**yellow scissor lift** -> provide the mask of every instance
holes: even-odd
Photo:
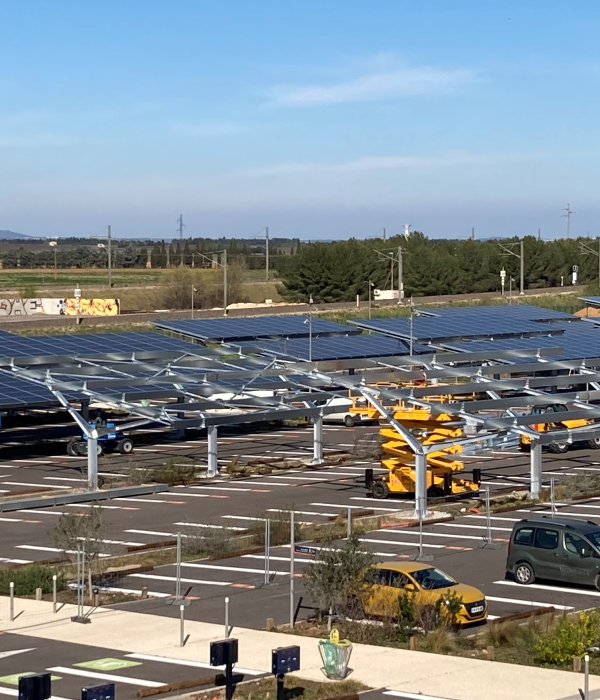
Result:
[[[478,490],[478,485],[468,480],[456,478],[457,473],[463,470],[464,463],[451,457],[463,451],[462,444],[446,444],[464,435],[455,417],[445,413],[433,414],[426,408],[412,408],[400,405],[395,407],[393,417],[398,422],[427,448],[443,443],[439,450],[434,449],[426,453],[427,467],[427,484],[428,494],[432,497],[464,493]],[[381,463],[389,472],[383,478],[371,480],[370,489],[375,498],[387,498],[390,493],[398,493],[407,494],[415,492],[415,455],[398,431],[391,427],[385,426],[380,429],[380,436],[388,439],[382,446],[384,457]]]

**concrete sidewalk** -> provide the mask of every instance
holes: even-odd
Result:
[[[583,684],[583,675],[568,672],[365,645],[355,644],[350,665],[354,670],[351,677],[373,688],[385,687],[394,690],[454,700],[527,700],[559,700],[577,695]],[[185,660],[209,662],[209,642],[224,638],[223,625],[189,621],[184,626],[189,639],[185,647],[179,647],[179,619],[110,609],[98,609],[92,616],[92,624],[84,625],[65,619],[77,613],[75,606],[64,606],[58,615],[53,615],[51,603],[18,599],[22,615],[12,623],[7,620],[9,605],[8,598],[0,596],[0,626],[3,631],[21,635],[115,649]],[[239,639],[239,666],[270,672],[271,649],[294,644],[301,646],[301,676],[312,680],[323,680],[317,640],[294,635],[235,628],[231,635]],[[600,690],[600,676],[591,676],[590,681],[591,697],[598,697]]]

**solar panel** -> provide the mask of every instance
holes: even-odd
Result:
[[[342,337],[332,336],[313,338],[311,344],[308,338],[285,339],[262,341],[258,343],[267,354],[303,360],[321,361],[328,360],[409,355],[409,346],[406,341],[378,336],[350,336]],[[414,344],[413,349],[414,354],[430,352],[431,348],[421,345]]]
[[[249,318],[230,318],[203,320],[194,320],[155,322],[154,325],[162,330],[173,331],[195,339],[217,342],[247,341],[259,338],[278,337],[301,337],[310,335],[308,316],[261,316]],[[311,323],[313,336],[328,334],[359,334],[359,330],[340,324],[313,318]]]
[[[586,297],[578,297],[578,299],[589,305],[594,306],[600,306],[600,296],[588,296]]]
[[[489,337],[532,335],[564,332],[570,323],[581,323],[580,319],[571,315],[547,309],[525,305],[512,306],[483,306],[446,309],[437,309],[433,312],[428,311],[426,316],[414,315],[412,326],[412,336],[416,340],[433,342],[456,338],[482,338]],[[411,325],[408,317],[349,321],[361,328],[372,330],[399,338],[409,338],[411,334]]]
[[[521,338],[506,338],[483,340],[471,340],[453,341],[443,344],[445,348],[465,352],[477,352],[492,350],[518,350],[557,347],[562,348],[562,353],[552,358],[558,360],[565,360],[588,359],[600,357],[600,329],[588,323],[575,324],[560,335],[550,335]]]

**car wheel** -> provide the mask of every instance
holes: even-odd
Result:
[[[550,452],[557,454],[562,454],[568,452],[569,447],[568,443],[551,443],[548,448]]]
[[[372,494],[374,498],[380,499],[384,499],[388,498],[390,491],[387,483],[381,480],[373,481],[372,488]]]
[[[588,446],[592,449],[600,449],[600,438],[596,438],[598,439],[592,439],[588,441]]]
[[[531,445],[528,443],[520,443],[519,446],[519,450],[522,452],[530,452],[531,450]]]
[[[77,454],[76,446],[79,441],[77,438],[73,438],[68,441],[66,449],[67,454],[71,456],[77,456],[78,452]]]
[[[532,584],[535,580],[535,574],[533,568],[529,564],[525,562],[520,562],[516,567],[514,573],[515,580],[520,584],[525,585]]]
[[[597,575],[594,581],[595,586],[600,592],[600,575]]]
[[[349,415],[346,415],[343,422],[346,427],[350,428],[354,427],[355,423],[353,416]]]
[[[133,451],[134,447],[133,441],[129,438],[121,439],[117,445],[117,451],[123,454],[129,454]]]

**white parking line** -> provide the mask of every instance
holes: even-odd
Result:
[[[19,692],[17,688],[9,688],[0,686],[0,694],[14,697],[18,697],[18,692]],[[49,700],[70,700],[70,699],[52,695]]]
[[[94,672],[87,669],[77,669],[60,666],[49,668],[47,670],[53,673],[99,679],[109,682],[122,683],[144,687],[153,688],[157,688],[166,685],[165,683],[117,675]]]
[[[360,538],[360,541],[363,542],[379,544],[386,544],[404,546],[409,546],[413,547],[418,546],[418,542],[406,542],[391,540],[384,540],[364,538]],[[428,548],[445,548],[444,545],[437,544],[423,543],[423,547]]]
[[[458,528],[463,528],[483,530],[487,530],[487,526],[483,525],[472,525],[452,523],[440,523],[439,525],[443,527]],[[512,532],[513,528],[507,528],[492,526],[491,530],[503,531]]]
[[[395,508],[387,508],[375,507],[367,508],[363,506],[345,504],[325,503],[313,502],[308,505],[317,506],[331,508],[337,508],[347,510],[348,508],[362,510],[377,510],[391,512],[395,512],[399,509]],[[371,501],[375,499],[364,499]]]
[[[424,695],[420,693],[418,694],[402,691],[396,691],[392,690],[390,691],[384,691],[382,695],[387,695],[407,700],[447,700],[449,699],[436,696]]]
[[[294,514],[313,516],[333,517],[337,517],[340,513],[327,513],[311,511],[302,511],[294,510]],[[284,510],[271,508],[272,509],[267,509],[267,512],[284,513],[289,514],[291,511]],[[225,517],[233,517],[231,516],[222,516]]]
[[[77,550],[64,550],[57,548],[45,546],[23,545],[15,545],[15,548],[19,548],[29,550],[47,552],[60,553],[75,554]],[[109,554],[101,553],[97,555],[100,557],[107,557],[112,556]]]
[[[533,589],[554,592],[558,592],[583,595],[594,597],[600,597],[600,592],[594,590],[590,590],[575,588],[570,588],[537,584],[529,584],[525,586],[514,581],[503,580],[493,581],[494,584],[511,586],[515,586],[524,589]]]
[[[481,541],[483,536],[453,534],[447,533],[441,533],[431,532],[425,529],[422,535],[427,536],[440,537],[452,539],[465,539]],[[419,536],[419,531],[406,529],[398,530],[392,530],[387,528],[382,530],[378,530],[375,532],[384,532],[387,534],[398,534],[402,536],[409,535]]]
[[[58,477],[48,476],[43,477],[43,479],[47,480],[51,480],[64,481],[81,483],[86,481],[86,479],[80,478]]]
[[[217,669],[224,670],[225,666],[211,666],[210,664],[201,662],[170,658],[140,653],[132,653],[124,655],[128,658],[131,658],[143,661],[159,662],[177,665],[181,665],[190,667],[206,669]],[[238,673],[242,673],[246,675],[263,675],[265,672],[256,670],[243,668],[236,665],[235,668]]]
[[[174,524],[178,526],[184,526],[201,528],[210,529],[222,529],[226,530],[243,531],[248,529],[246,528],[234,526],[228,526],[207,524],[188,522],[175,522]]]
[[[168,581],[173,582],[178,579],[174,576],[166,576],[151,574],[136,573],[129,576],[145,579]],[[224,586],[232,586],[231,582],[210,581],[204,580],[198,580],[185,578],[181,578],[180,581],[185,583],[189,583],[205,585]]]
[[[207,564],[183,563],[180,565],[187,568],[195,568],[213,570],[230,571],[235,572],[264,574],[266,569],[258,569],[239,567],[237,567]],[[273,575],[289,576],[289,572],[270,571],[269,573]]]
[[[5,485],[9,485],[29,487],[38,487],[56,489],[61,489],[72,490],[72,487],[68,486],[54,485],[55,484],[49,485],[45,485],[37,483],[25,482],[12,482],[6,481],[1,483]]]
[[[516,599],[497,597],[486,595],[486,600],[488,601],[506,603],[534,607],[553,607],[559,610],[574,610],[573,606],[565,606],[552,603],[546,603]]]

